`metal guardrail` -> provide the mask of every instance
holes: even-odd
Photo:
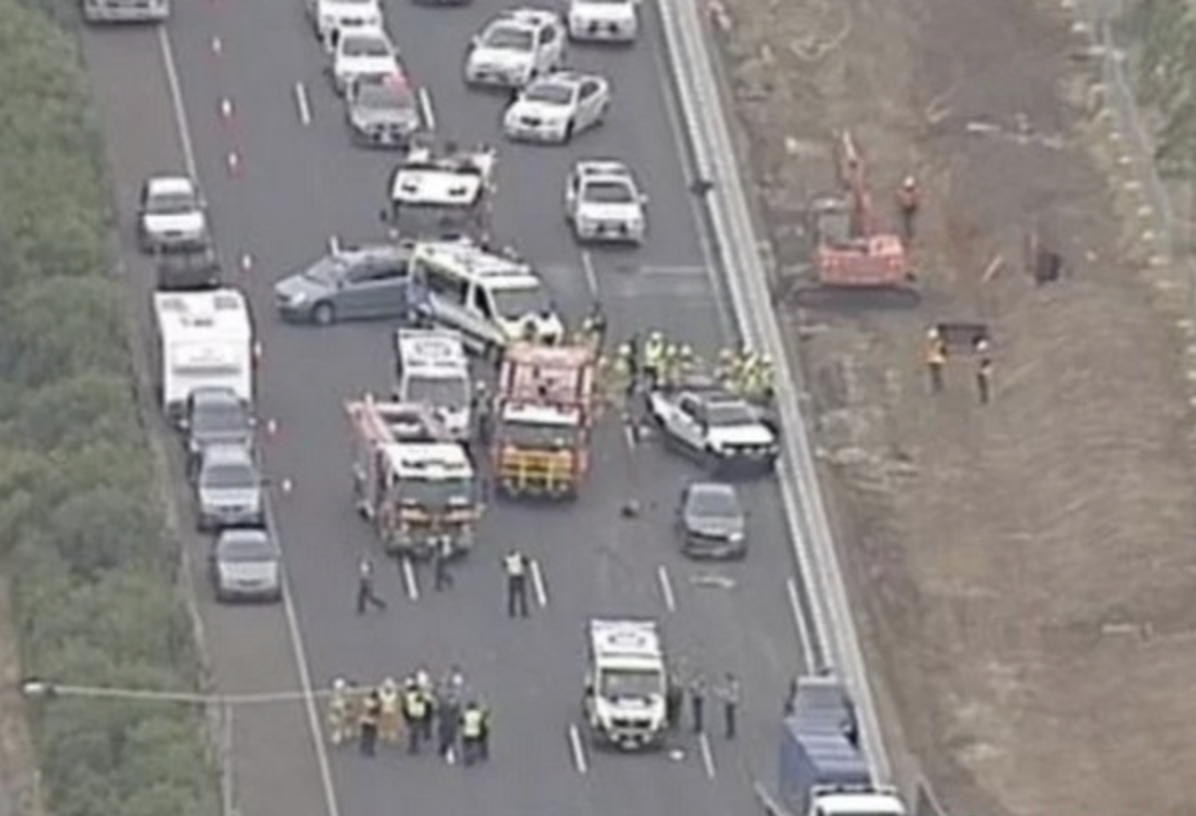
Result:
[[[713,183],[706,199],[716,250],[743,340],[754,348],[766,350],[777,360],[786,360],[783,339],[772,306],[767,275],[739,170],[707,39],[708,17],[698,0],[662,0],[659,4],[668,56],[698,176]],[[824,504],[801,404],[801,396],[787,365],[778,366],[776,378],[784,447],[779,473],[782,496],[796,557],[811,603],[811,635],[803,646],[811,669],[833,668],[847,685],[857,705],[864,748],[877,782],[890,783],[891,767],[881,736],[875,707]]]

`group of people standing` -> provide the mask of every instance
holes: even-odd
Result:
[[[334,681],[330,697],[328,719],[330,739],[335,746],[356,741],[362,756],[376,757],[379,744],[397,746],[405,741],[408,755],[419,755],[427,745],[435,748],[437,754],[450,765],[460,760],[466,767],[489,760],[491,718],[489,708],[469,691],[463,673],[454,666],[439,683],[433,682],[429,673],[422,668],[400,682],[389,677],[373,688],[363,688],[341,677]]]

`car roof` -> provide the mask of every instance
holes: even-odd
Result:
[[[185,176],[155,176],[146,180],[146,189],[149,195],[192,194],[196,192],[197,186],[193,180]]]
[[[336,259],[341,260],[350,266],[355,264],[377,259],[386,260],[406,260],[411,254],[411,248],[407,245],[387,243],[383,244],[370,244],[343,246],[333,253],[326,254],[319,260]]]
[[[345,29],[337,43],[341,43],[356,39],[357,40],[369,39],[385,41],[392,50],[395,50],[394,42],[388,33],[380,26],[363,26]]]
[[[570,70],[558,70],[550,73],[534,81],[529,87],[533,87],[541,85],[547,85],[560,84],[574,86],[580,85],[584,81],[589,79],[602,80],[597,74],[591,74]]]
[[[204,450],[203,461],[204,466],[219,464],[242,464],[256,468],[253,456],[249,449],[241,445],[213,445]]]
[[[218,541],[222,542],[230,540],[253,540],[265,542],[273,546],[275,541],[269,530],[261,527],[232,527],[223,529],[218,536]]]
[[[548,9],[529,7],[523,7],[504,12],[490,20],[485,26],[487,30],[500,23],[511,24],[533,28],[540,28],[558,23],[559,18],[556,12]]]
[[[634,175],[631,169],[625,162],[615,159],[599,159],[583,159],[576,162],[573,170],[584,179],[618,177],[632,179]]]

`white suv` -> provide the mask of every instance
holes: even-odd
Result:
[[[570,0],[567,18],[569,38],[576,41],[623,43],[633,43],[638,33],[638,0]]]
[[[625,163],[613,160],[582,160],[575,165],[566,182],[565,199],[566,217],[578,242],[612,242],[639,244],[643,242],[647,229],[646,209],[647,197],[641,193],[633,173]]]

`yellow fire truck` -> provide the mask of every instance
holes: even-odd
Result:
[[[590,435],[598,406],[595,355],[589,346],[545,346],[518,342],[506,351],[500,372],[495,403],[492,458],[498,490],[511,497],[534,496],[569,498],[577,494],[589,467]]]
[[[472,548],[477,525],[483,511],[478,481],[467,452],[432,409],[422,405],[377,400],[372,394],[345,403],[353,430],[353,491],[356,509],[373,524],[386,552],[397,557],[428,558],[447,537],[455,554],[463,554]]]

